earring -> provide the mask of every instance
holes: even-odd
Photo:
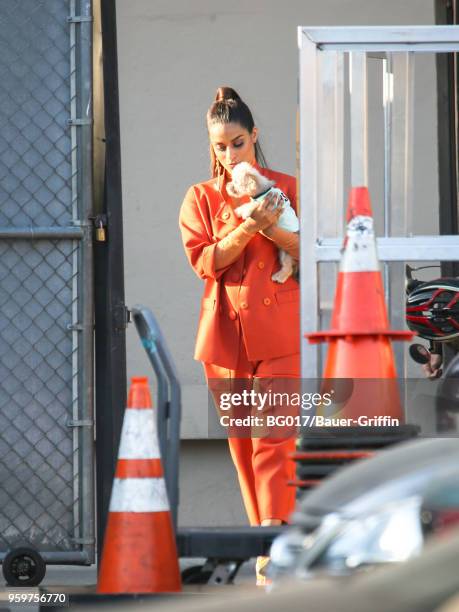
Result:
[[[223,170],[223,169],[218,159],[216,159],[216,164],[217,182],[217,186],[220,191],[221,187],[220,182],[220,177],[224,176],[222,175],[224,174],[220,171]]]

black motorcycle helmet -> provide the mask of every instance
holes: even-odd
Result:
[[[407,287],[406,312],[406,321],[409,328],[423,338],[433,341],[442,342],[449,342],[454,339],[459,339],[459,278],[440,278],[432,281],[423,282],[416,280],[411,280]]]

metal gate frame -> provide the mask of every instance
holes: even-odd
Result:
[[[458,189],[459,158],[457,149],[459,141],[459,127],[458,123],[459,103],[459,72],[457,55],[440,55],[436,57],[437,80],[437,127],[440,207],[439,208],[439,220],[440,234],[459,234]],[[459,0],[435,0],[435,20],[438,25],[459,25]],[[459,276],[459,262],[446,261],[441,263],[441,276]],[[457,353],[452,347],[445,343],[442,347],[444,368]]]
[[[459,28],[455,26],[390,26],[386,27],[368,27],[298,28],[298,39],[300,58],[299,104],[301,109],[299,128],[299,173],[300,181],[301,245],[300,265],[301,277],[301,331],[302,377],[308,379],[320,379],[319,349],[308,344],[304,334],[319,330],[321,306],[319,300],[318,267],[319,262],[340,262],[342,239],[325,237],[318,235],[319,220],[326,212],[319,207],[318,188],[319,167],[317,118],[319,111],[319,91],[317,77],[317,58],[322,51],[344,51],[354,53],[360,62],[365,53],[383,53],[387,51],[401,51],[442,53],[459,51]],[[446,251],[449,261],[459,261],[459,241],[456,235],[396,237],[388,235],[377,239],[379,258],[384,262],[423,261],[442,260]],[[352,157],[352,178],[363,180],[354,184],[366,184],[365,158],[366,126],[357,117],[357,123],[351,127],[362,144]],[[327,149],[328,159],[338,161],[342,146],[342,141]],[[334,218],[329,220],[343,227],[343,208],[337,206],[334,210]],[[404,315],[399,307],[397,315],[401,322],[393,321],[396,329],[404,324]],[[360,88],[359,93],[360,103],[364,104],[365,88]],[[407,218],[406,210],[400,209],[400,214]],[[307,220],[303,211],[308,210]],[[319,112],[325,112],[321,106]]]
[[[116,3],[111,0],[94,0],[95,10],[100,11],[102,38],[102,75],[94,74],[100,89],[96,94],[103,96],[103,117],[96,117],[96,122],[100,121],[100,132],[104,135],[103,151],[100,159],[95,157],[96,173],[103,180],[101,201],[95,201],[95,216],[107,227],[107,242],[96,242],[94,249],[95,287],[95,335],[96,423],[97,559],[101,558],[104,534],[117,459],[119,442],[127,396],[126,349],[126,329],[128,321],[124,290],[123,227],[122,208],[120,131],[116,17]]]
[[[458,234],[459,230],[458,212],[458,164],[459,160],[457,148],[459,132],[458,118],[459,106],[459,69],[457,56],[451,54],[447,55],[437,55],[436,59],[437,79],[437,127],[438,149],[440,216],[440,234]],[[437,25],[459,25],[459,0],[435,0],[435,16]],[[442,275],[447,276],[459,276],[459,265],[456,261],[442,264]]]

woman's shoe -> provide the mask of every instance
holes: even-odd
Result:
[[[256,574],[256,586],[267,586],[271,584],[271,579],[267,578],[266,573],[268,569],[271,560],[269,556],[258,556],[256,562],[255,568]]]

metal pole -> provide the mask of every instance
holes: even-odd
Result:
[[[368,123],[367,80],[367,63],[366,52],[350,52],[350,76],[349,80],[350,94],[350,114],[351,136],[351,186],[355,187],[360,186],[368,186]]]
[[[124,292],[123,223],[122,214],[121,167],[116,22],[116,3],[111,0],[100,0],[103,59],[103,83],[105,138],[105,167],[103,171],[105,176],[103,202],[97,203],[99,212],[105,212],[108,220],[107,241],[95,243],[95,311],[96,395],[97,515],[97,554],[100,559],[121,430],[127,396],[126,383],[126,345],[125,332],[127,324],[127,313]]]
[[[77,35],[77,105],[78,119],[84,119],[78,127],[78,173],[77,177],[79,198],[79,211],[81,220],[86,223],[93,214],[93,172],[92,157],[93,135],[92,116],[93,112],[92,89],[92,21],[82,20],[78,26]],[[88,223],[85,227],[83,242],[81,243],[80,274],[81,279],[79,313],[82,326],[80,350],[80,363],[81,373],[79,378],[80,417],[83,422],[94,422],[94,298],[93,255],[93,229]],[[95,511],[94,488],[94,435],[92,426],[80,426],[80,510],[80,530],[82,547],[91,562],[95,560]],[[84,18],[92,18],[92,0],[80,0],[78,14]]]
[[[439,211],[440,233],[448,235],[457,234],[459,230],[458,211],[458,173],[457,169],[458,161],[457,149],[458,143],[458,127],[457,120],[459,108],[458,102],[459,86],[457,75],[457,54],[436,54],[437,92],[437,127],[438,149],[439,183],[439,198],[440,206]],[[437,24],[458,24],[458,19],[457,11],[458,7],[458,1],[450,2],[443,0],[435,0],[435,18]],[[459,264],[451,262],[442,262],[442,275],[447,276],[459,276]]]
[[[317,347],[309,345],[304,333],[317,331],[319,323],[319,296],[318,267],[315,256],[316,238],[318,231],[318,205],[317,192],[318,188],[317,129],[316,119],[318,110],[317,102],[318,96],[317,53],[316,46],[303,33],[302,28],[298,28],[299,62],[299,154],[297,173],[299,177],[300,247],[300,280],[301,302],[300,320],[301,346],[301,371],[303,379],[317,379],[319,375],[318,368],[319,364]]]
[[[436,54],[437,91],[437,124],[439,187],[439,220],[440,234],[452,235],[459,232],[458,206],[459,202],[458,192],[459,188],[458,175],[459,157],[457,153],[457,148],[459,144],[459,127],[458,123],[459,103],[458,53],[452,54]],[[458,11],[459,5],[458,1],[435,0],[435,20],[437,24],[457,25],[459,21]],[[446,276],[459,276],[459,263],[454,261],[442,261],[441,266],[441,275]],[[446,366],[456,352],[444,344],[443,351],[444,366]]]
[[[76,240],[84,238],[84,232],[82,228],[77,226],[71,227],[35,227],[29,226],[31,227],[16,227],[12,228],[4,227],[0,228],[0,240],[9,239],[51,240],[60,239]]]
[[[386,59],[383,59],[383,100],[384,122],[384,236],[390,236],[391,218],[391,176],[392,122],[393,81],[392,58],[392,53],[386,53]],[[382,268],[386,303],[389,303],[390,295],[390,272],[388,263],[384,262]]]

